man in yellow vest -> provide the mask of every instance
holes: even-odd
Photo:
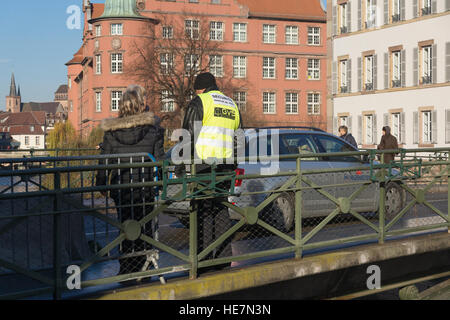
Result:
[[[211,172],[210,163],[217,162],[217,172],[231,172],[237,167],[232,162],[234,143],[234,134],[237,129],[242,127],[240,112],[234,101],[222,93],[217,86],[215,77],[210,73],[202,73],[197,76],[194,86],[197,95],[190,103],[186,111],[183,123],[183,129],[188,130],[194,140],[196,127],[201,127],[198,137],[193,145],[194,156],[203,162],[195,167],[198,174]],[[198,249],[199,253],[232,227],[228,209],[220,203],[228,200],[224,198],[216,198],[211,200],[193,201],[192,205],[198,210]],[[215,250],[205,259],[213,259],[232,256],[231,237]],[[222,189],[229,190],[231,185],[230,180],[217,187]],[[231,264],[225,264],[218,267],[208,269],[217,269],[229,266]]]

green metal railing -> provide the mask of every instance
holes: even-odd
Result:
[[[6,208],[6,203],[11,203],[9,211],[0,216],[0,238],[8,232],[14,234],[14,228],[32,218],[50,217],[53,221],[52,235],[52,276],[0,256],[0,267],[42,283],[43,287],[0,295],[0,298],[20,298],[52,292],[55,299],[60,299],[67,290],[63,267],[72,262],[63,260],[64,217],[74,215],[97,221],[117,231],[117,235],[109,237],[101,249],[94,250],[94,255],[79,262],[81,272],[88,272],[93,265],[123,258],[119,253],[112,252],[126,240],[141,239],[154,250],[176,259],[176,263],[151,270],[103,277],[82,281],[83,288],[135,279],[149,278],[187,270],[191,279],[196,279],[201,268],[289,253],[300,259],[306,250],[367,241],[377,241],[381,244],[392,237],[450,228],[450,148],[434,149],[422,149],[349,152],[300,155],[285,155],[278,157],[259,157],[260,161],[283,161],[290,160],[296,163],[296,169],[271,175],[249,174],[238,176],[233,172],[216,172],[213,165],[211,174],[196,174],[196,165],[191,165],[190,173],[183,177],[171,178],[169,169],[172,165],[169,161],[147,162],[146,154],[95,156],[23,158],[0,160],[0,165],[20,163],[25,166],[18,170],[0,170],[0,179],[10,180],[12,185],[0,191],[0,207]],[[222,205],[237,213],[240,218],[229,230],[220,235],[199,252],[198,247],[198,213],[192,204],[187,206],[190,227],[186,230],[187,247],[179,248],[180,238],[176,238],[175,229],[164,233],[165,241],[154,234],[150,236],[142,231],[143,226],[153,223],[167,213],[172,205],[192,200],[204,200],[227,196],[240,197],[265,196],[262,202],[243,207],[229,201],[222,201]],[[95,203],[99,193],[142,188],[158,188],[160,197],[153,199],[146,199],[138,205],[154,206],[153,210],[138,221],[122,221],[115,217],[121,209],[134,206],[131,204],[111,204],[106,197],[103,204]],[[283,242],[283,246],[243,253],[215,259],[205,259],[211,252],[229,239],[235,238],[249,228],[257,229],[262,240],[275,238]],[[158,168],[161,174],[159,181],[143,181],[113,185],[95,186],[94,173],[100,170],[114,171],[154,169]],[[284,193],[294,194],[294,230],[282,230],[262,217],[272,209],[276,200]],[[352,167],[323,169],[302,169],[302,163],[312,158],[321,159],[350,156],[368,159],[368,163],[361,162]],[[283,182],[274,190],[251,190],[238,194],[234,188],[223,190],[218,187],[219,182],[229,181],[233,186],[237,179],[246,182],[268,179],[278,179]],[[347,234],[329,240],[312,241],[316,237],[322,234],[338,220],[343,224],[347,223],[343,217],[351,217],[351,224],[365,227],[368,231],[363,234]],[[408,197],[404,207],[392,217],[386,218],[386,194],[390,182],[398,184]],[[328,214],[313,219],[305,213],[305,192],[316,193],[334,206]],[[418,206],[428,210],[438,219],[427,224],[396,228],[401,220]],[[379,201],[378,214],[360,212],[354,208],[353,202],[370,189],[375,187]],[[447,184],[447,212],[440,209],[427,199],[426,195],[440,180]],[[345,173],[357,173],[369,171],[369,178],[350,182],[334,182],[319,184],[315,179],[316,175],[337,175]],[[424,168],[440,168],[437,173],[431,174],[432,180],[418,188],[411,185],[413,181],[421,180]],[[52,187],[44,187],[40,183],[37,190],[29,190],[27,181],[37,177],[41,181],[43,177],[53,179]],[[69,181],[76,174],[89,175],[91,182],[87,185],[81,177],[81,184],[75,187],[70,183],[62,183],[65,175]],[[36,199],[51,199],[52,205],[38,203],[31,208],[14,210],[15,206]],[[389,164],[382,164],[385,153],[399,153],[397,160]],[[347,196],[338,197],[329,189],[352,188]],[[142,158],[142,163],[120,163],[117,159],[127,157]],[[26,185],[18,191],[14,179],[20,179]],[[11,276],[11,272],[3,276],[0,268],[0,285],[3,277]],[[137,255],[150,255],[147,251],[133,253]],[[238,158],[235,162],[240,163],[250,159]],[[170,193],[168,189],[178,187],[177,192]],[[33,163],[40,163],[39,167],[26,166]],[[376,161],[376,156],[381,156],[381,164]],[[104,161],[102,165],[96,164],[100,160]],[[108,215],[111,210],[117,214]],[[78,194],[80,201],[74,200]],[[430,158],[428,154],[438,155]]]

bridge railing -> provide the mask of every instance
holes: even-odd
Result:
[[[381,243],[400,236],[411,236],[425,232],[447,231],[450,225],[449,205],[450,149],[433,149],[395,150],[400,155],[389,165],[376,160],[393,151],[369,151],[320,154],[283,155],[279,157],[259,157],[258,163],[277,164],[278,168],[270,174],[245,171],[221,172],[213,167],[211,172],[197,172],[197,165],[188,165],[187,173],[178,177],[174,175],[174,166],[170,161],[152,162],[146,154],[54,156],[0,159],[0,165],[10,164],[0,172],[0,298],[18,298],[51,294],[56,298],[65,297],[70,291],[73,278],[67,272],[69,266],[78,266],[81,273],[81,288],[99,287],[135,279],[143,281],[186,273],[194,280],[205,268],[228,265],[239,266],[278,258],[301,257],[314,251],[336,249],[343,245],[358,245],[373,242]],[[97,186],[96,176],[99,171],[115,177],[115,182]],[[253,159],[236,159],[240,168],[251,168]]]

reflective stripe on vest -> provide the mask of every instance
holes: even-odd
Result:
[[[195,146],[196,152],[199,158],[203,160],[210,158],[226,159],[233,157],[233,149],[234,133],[238,128],[240,123],[239,112],[237,107],[233,100],[218,91],[213,91],[199,95],[202,101],[204,116],[201,130]]]

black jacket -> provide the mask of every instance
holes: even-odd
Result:
[[[357,143],[355,139],[352,135],[351,133],[347,133],[346,135],[340,137],[342,138],[342,139],[346,141],[352,145],[357,149],[358,147]]]
[[[104,139],[102,146],[101,154],[143,153],[150,153],[158,160],[162,159],[164,155],[164,130],[159,126],[158,119],[153,113],[148,112],[136,115],[122,118],[109,119],[102,121],[101,127],[105,132]],[[130,169],[120,171],[120,183],[129,183],[132,177],[134,182],[151,179],[151,170],[144,170],[134,169],[132,176]],[[97,173],[96,185],[105,185],[109,178],[104,170],[102,170]],[[111,184],[119,184],[119,178],[118,170],[114,170],[110,172],[111,178]],[[120,159],[122,163],[130,163],[130,158],[125,157]],[[132,162],[142,162],[142,157],[134,157]],[[118,162],[117,159],[110,159],[107,164],[114,164]],[[144,161],[149,162],[151,161],[147,156]],[[100,161],[103,165],[106,161]]]

